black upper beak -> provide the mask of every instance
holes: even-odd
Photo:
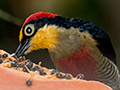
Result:
[[[32,45],[29,45],[29,41],[31,40],[27,39],[25,41],[21,41],[15,53],[15,55],[17,55],[19,57],[24,54],[24,52]]]

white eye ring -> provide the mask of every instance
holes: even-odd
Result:
[[[30,24],[26,26],[24,30],[24,34],[27,36],[29,36],[33,35],[34,31],[35,33],[34,25],[32,24]]]

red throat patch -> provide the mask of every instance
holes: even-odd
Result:
[[[23,24],[23,26],[28,22],[29,22],[33,20],[38,20],[44,18],[54,18],[54,17],[58,15],[56,14],[54,14],[46,12],[38,12],[36,13],[35,13],[31,15],[27,18]]]

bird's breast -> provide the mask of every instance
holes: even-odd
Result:
[[[68,73],[70,73],[74,76],[76,76],[78,74],[83,74],[85,75],[85,79],[91,80],[92,79],[97,80],[96,76],[95,75],[96,66],[94,62],[93,63],[93,59],[94,59],[90,53],[90,51],[88,49],[85,48],[81,49],[82,50],[75,52],[77,53],[71,53],[73,54],[69,55],[69,57],[64,58],[56,60],[54,62],[55,65],[58,70]]]

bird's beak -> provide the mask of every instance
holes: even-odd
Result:
[[[15,55],[17,55],[19,57],[24,54],[27,49],[31,46],[29,43],[30,39],[26,39],[25,41],[21,41],[15,53]]]

